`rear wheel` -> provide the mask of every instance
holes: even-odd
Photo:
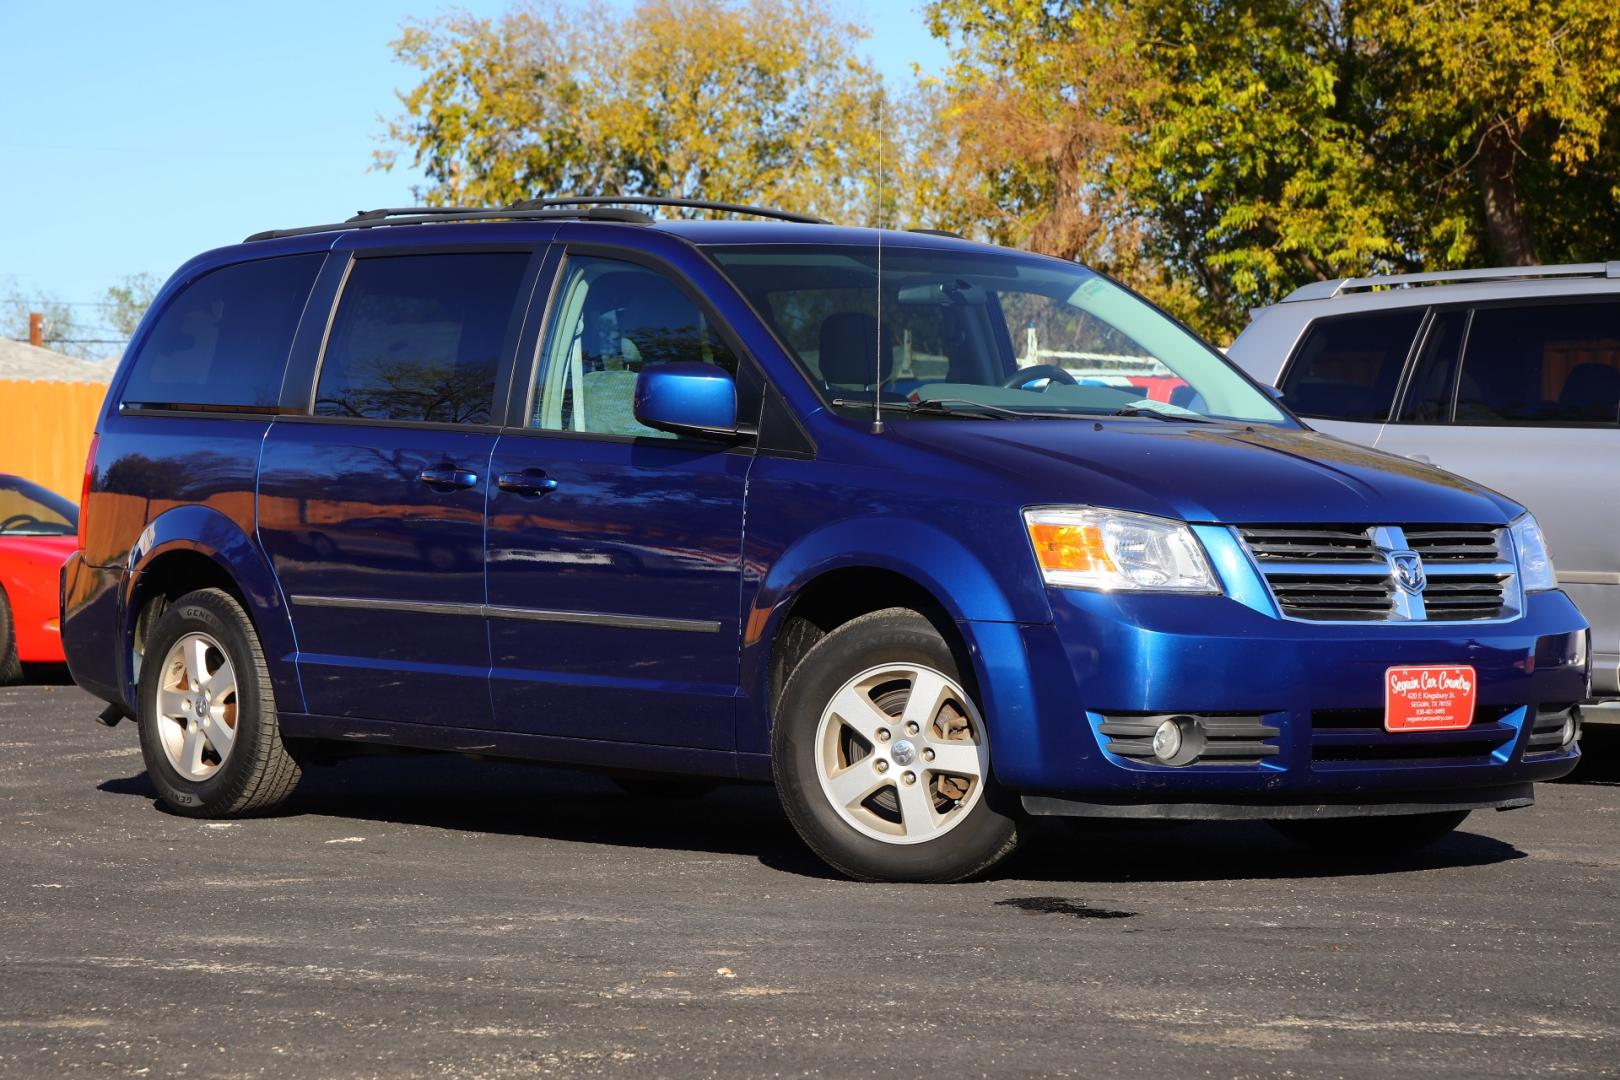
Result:
[[[13,616],[5,590],[0,588],[0,685],[16,682],[22,677],[22,668],[18,657]]]
[[[824,861],[847,876],[868,880],[955,882],[984,873],[1012,852],[1018,840],[1017,821],[990,779],[988,732],[976,704],[964,685],[949,646],[925,617],[907,609],[888,609],[853,620],[821,639],[792,673],[782,695],[773,732],[773,770],[782,806],[802,838]]]
[[[178,813],[198,817],[236,817],[271,811],[291,794],[301,772],[281,740],[267,667],[254,629],[238,601],[219,589],[204,589],[183,596],[164,610],[147,640],[138,693],[138,716],[141,744],[148,773],[163,802]]]
[[[1274,829],[1293,842],[1323,854],[1358,856],[1408,853],[1428,846],[1452,832],[1466,819],[1470,811],[1463,810],[1410,815],[1340,818],[1312,820],[1277,820],[1270,822]]]

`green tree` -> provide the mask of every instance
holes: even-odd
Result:
[[[131,337],[150,306],[162,282],[151,273],[142,272],[126,276],[119,284],[110,287],[106,290],[102,316],[107,326],[115,330],[126,340]]]
[[[871,218],[877,205],[879,132],[894,141],[907,116],[887,95],[877,74],[851,51],[865,31],[836,19],[822,0],[641,0],[627,15],[566,0],[539,0],[492,20],[459,13],[408,25],[393,46],[398,57],[420,73],[420,81],[400,97],[405,111],[389,124],[378,165],[393,169],[406,157],[428,180],[418,195],[432,204],[498,205],[551,194],[618,193],[762,202],[849,220]],[[883,186],[904,190],[898,179]]]
[[[962,124],[945,210],[966,227],[1065,257],[1082,257],[1121,274],[1214,337],[1227,338],[1243,325],[1247,308],[1275,300],[1303,282],[1360,273],[1553,258],[1606,258],[1620,238],[1620,123],[1620,6],[1609,0],[1255,0],[935,0],[927,6],[934,33],[950,42],[954,62],[944,84],[948,123]]]
[[[8,280],[4,297],[0,299],[0,335],[24,342],[29,341],[30,313],[43,314],[44,346],[54,351],[81,358],[105,354],[106,349],[91,346],[85,339],[96,336],[86,331],[73,306],[50,296],[22,291],[15,280]]]
[[[1403,240],[1428,263],[1449,266],[1484,260],[1509,265],[1613,256],[1620,229],[1620,7],[1611,0],[1379,0],[1358,5],[1360,52],[1380,62],[1365,65],[1369,93],[1385,104],[1371,134],[1383,160],[1402,162],[1408,174],[1406,217],[1413,229]]]

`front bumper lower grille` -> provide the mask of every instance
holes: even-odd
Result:
[[[1239,534],[1284,618],[1316,622],[1475,621],[1511,618],[1521,607],[1515,570],[1506,529],[1487,525],[1418,526],[1272,525],[1239,528]]]
[[[1518,728],[1506,721],[1514,706],[1478,706],[1468,728],[1450,731],[1388,733],[1383,727],[1384,709],[1319,710],[1312,713],[1311,756],[1312,764],[1376,762],[1488,762],[1493,755],[1507,747],[1518,734]]]

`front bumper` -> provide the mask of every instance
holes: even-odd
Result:
[[[1099,806],[1227,806],[1230,814],[1166,812],[1157,816],[1249,816],[1240,807],[1299,807],[1305,816],[1413,805],[1522,805],[1522,785],[1563,776],[1575,766],[1579,751],[1553,734],[1587,693],[1588,670],[1574,661],[1586,622],[1562,592],[1531,593],[1522,617],[1503,623],[1317,624],[1279,620],[1223,596],[1116,595],[1053,589],[1051,625],[973,623],[972,631],[990,730],[992,766],[1000,783],[1023,796],[1046,796]],[[1110,751],[1109,721],[1177,714],[1233,717],[1271,731],[1264,756],[1234,764],[1213,758],[1178,768]],[[1393,665],[1470,664],[1478,674],[1476,722],[1464,731],[1390,735],[1382,729],[1384,671]]]

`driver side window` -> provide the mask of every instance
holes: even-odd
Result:
[[[632,263],[586,255],[566,261],[542,347],[539,373],[529,405],[529,428],[546,430],[588,432],[617,436],[673,438],[672,434],[641,425],[633,416],[633,398],[637,374],[648,366],[671,362],[699,362],[715,365],[736,376],[737,360],[695,302],[663,274]]]

